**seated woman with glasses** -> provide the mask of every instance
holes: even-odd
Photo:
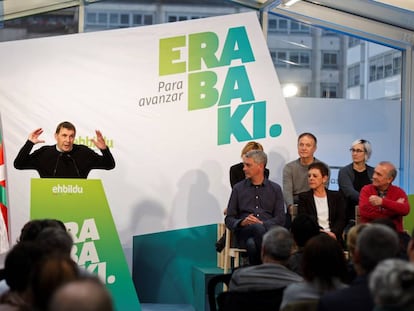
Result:
[[[369,141],[362,139],[358,139],[352,143],[350,150],[352,157],[352,163],[340,169],[338,175],[339,190],[343,193],[346,201],[346,217],[348,225],[355,223],[355,206],[358,205],[359,199],[359,193],[362,187],[370,183],[371,185],[374,168],[366,164],[370,157],[372,152],[371,145]]]

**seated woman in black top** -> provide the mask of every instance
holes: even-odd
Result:
[[[330,234],[334,234],[338,241],[342,242],[342,234],[346,223],[345,214],[345,202],[341,192],[329,190],[325,187],[329,174],[329,169],[323,162],[313,162],[308,169],[308,181],[310,189],[309,191],[299,194],[298,215],[303,213],[314,217],[322,230]]]

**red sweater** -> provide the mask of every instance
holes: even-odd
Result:
[[[403,216],[409,214],[410,208],[407,195],[402,189],[394,185],[390,185],[387,191],[386,195],[383,199],[383,204],[380,206],[373,206],[369,201],[369,197],[372,195],[378,195],[375,187],[371,184],[370,184],[363,187],[360,192],[359,203],[359,210],[361,223],[369,222],[378,218],[390,218],[394,223],[398,232],[403,232]]]

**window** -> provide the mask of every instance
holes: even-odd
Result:
[[[118,25],[119,23],[119,14],[115,13],[110,13],[109,18],[111,26],[112,25]]]
[[[348,42],[348,46],[349,48],[359,45],[361,42],[361,40],[357,38],[353,37],[349,37]]]
[[[352,87],[356,86],[360,84],[360,64],[356,64],[354,65],[349,67],[348,70],[348,87]]]
[[[337,69],[338,67],[338,52],[322,52],[322,68],[325,69]]]
[[[288,24],[288,20],[284,18],[270,18],[268,22],[268,30],[272,32],[283,33],[288,33],[288,29],[289,25]]]
[[[281,33],[310,33],[310,28],[307,26],[305,24],[289,20],[285,18],[270,17],[268,23],[268,31],[270,32]]]
[[[106,25],[108,20],[108,17],[106,13],[98,13],[98,24],[101,24]]]
[[[123,26],[129,26],[129,22],[130,18],[129,14],[121,14],[120,17],[120,24]]]
[[[388,52],[378,56],[372,57],[369,62],[369,81],[371,82],[379,80],[390,77],[394,75],[399,75],[401,72],[401,52]]]
[[[144,17],[144,25],[152,25],[153,23],[153,15],[149,14],[145,14]]]
[[[397,55],[394,52],[393,59],[393,74],[396,75],[400,75],[401,73],[401,54]]]
[[[187,15],[182,14],[178,15],[174,14],[168,14],[167,17],[167,21],[170,22],[182,21],[196,19],[203,18],[212,15],[208,15],[192,14],[185,14]]]
[[[270,52],[273,62],[277,68],[310,68],[310,51],[279,51],[271,50]]]
[[[310,52],[306,51],[293,51],[295,52],[290,52],[289,57],[289,61],[290,67],[310,68]]]
[[[291,33],[310,33],[310,28],[304,24],[299,22],[293,21],[290,22],[291,26]]]
[[[337,98],[338,96],[337,91],[338,93],[338,85],[333,83],[322,83],[321,86],[321,97],[324,98]]]
[[[86,19],[87,23],[94,24],[96,23],[96,13],[88,13],[86,17]]]
[[[296,96],[299,97],[308,97],[309,95],[309,86],[307,85],[301,85],[299,86],[298,87],[298,92]]]
[[[104,29],[113,28],[118,28],[134,26],[149,25],[153,25],[153,14],[132,13],[126,12],[117,13],[115,12],[88,12],[86,16],[86,26],[94,27],[99,26],[99,28],[106,28]]]
[[[285,67],[285,69],[288,65],[287,56],[287,52],[283,51],[271,51],[271,55],[273,62],[276,66],[277,67],[281,68]]]

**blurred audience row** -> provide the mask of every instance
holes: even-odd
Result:
[[[78,266],[71,257],[73,242],[72,238],[61,221],[52,219],[30,220],[22,229],[18,241],[6,255],[3,274],[4,279],[0,281],[0,311],[6,310],[15,311],[114,311],[111,295],[98,277],[89,273]]]

